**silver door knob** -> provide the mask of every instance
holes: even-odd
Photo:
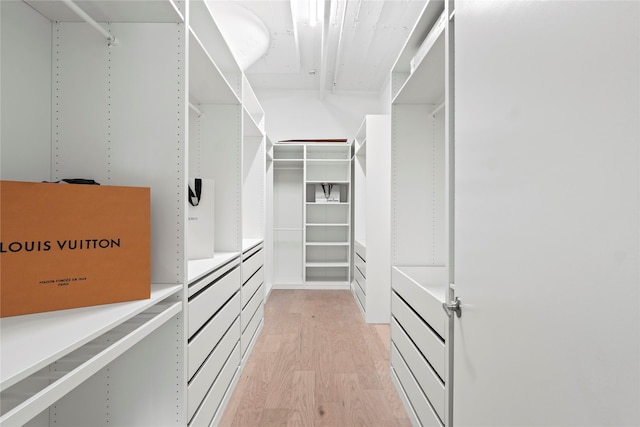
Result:
[[[447,303],[443,303],[442,306],[444,310],[448,317],[451,317],[455,311],[456,316],[459,318],[461,317],[462,305],[461,299],[457,297],[456,297],[454,301]]]

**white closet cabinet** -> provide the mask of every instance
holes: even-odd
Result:
[[[255,94],[233,57],[206,3],[194,0],[190,5],[190,25],[192,32],[189,63],[191,67],[189,93],[191,102],[189,148],[190,177],[214,179],[215,214],[214,258],[190,260],[188,264],[189,282],[189,361],[187,418],[190,425],[197,426],[218,422],[240,374],[243,363],[263,324],[264,287],[263,282],[264,199],[265,195],[265,116]]]
[[[151,299],[1,319],[0,393],[2,425],[177,425],[185,425],[186,381],[185,291],[186,267],[184,249],[187,110],[185,5],[168,2],[86,2],[87,11],[118,39],[118,46],[109,46],[108,39],[84,23],[63,2],[10,2],[0,3],[2,51],[2,179],[36,181],[78,177],[92,178],[105,185],[145,186],[151,188],[152,230]]]
[[[106,1],[78,2],[78,6],[118,41],[114,43],[77,16],[64,1],[0,2],[2,53],[2,180],[40,181],[76,177],[92,178],[105,185],[147,186],[151,188],[152,230],[151,299],[1,319],[0,425],[89,425],[93,426],[126,425],[207,425],[218,420],[262,323],[262,286],[264,224],[265,152],[264,113],[223,38],[205,2],[165,1]],[[212,259],[187,261],[187,180],[190,176],[215,179],[215,253]]]
[[[391,267],[390,249],[391,175],[391,166],[390,117],[385,115],[367,115],[358,131],[354,141],[355,147],[354,166],[354,245],[353,258],[354,262],[352,288],[357,302],[367,323],[390,323]]]
[[[329,289],[333,288],[348,289],[350,280],[351,230],[351,145],[342,143],[285,143],[274,145],[273,158],[273,234],[274,238],[273,279],[274,287],[285,288]]]
[[[453,111],[452,99],[448,96],[453,89],[451,80],[446,77],[452,69],[447,51],[453,48],[452,2],[430,0],[426,3],[419,19],[392,70],[392,112],[391,116],[392,142],[392,211],[391,215],[392,241],[391,363],[392,377],[414,425],[450,426],[450,365],[447,361],[450,349],[450,321],[442,307],[448,296],[450,279],[450,218],[449,176],[453,170],[448,166],[451,137],[448,128],[452,122],[449,112]]]

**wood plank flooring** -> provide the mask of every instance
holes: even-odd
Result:
[[[341,426],[394,427],[411,425],[389,376],[389,325],[367,325],[363,320],[350,291],[314,290],[273,290],[265,307],[265,320],[264,327],[220,422],[220,427],[297,426],[337,427]]]

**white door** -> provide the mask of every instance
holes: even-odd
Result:
[[[456,134],[455,289],[463,304],[462,317],[455,319],[453,426],[640,426],[640,28],[640,1],[456,1]]]

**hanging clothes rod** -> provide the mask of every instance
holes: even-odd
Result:
[[[435,116],[440,110],[444,108],[445,104],[445,102],[442,102],[442,103],[434,108],[431,113],[431,114],[434,118]]]
[[[119,42],[117,38],[106,30],[71,0],[61,0],[66,5],[75,13],[87,23],[89,24],[106,38],[109,46],[115,46],[119,44]]]
[[[196,107],[193,103],[189,102],[189,107],[200,117],[202,114],[201,110]]]

